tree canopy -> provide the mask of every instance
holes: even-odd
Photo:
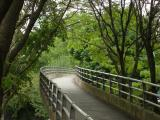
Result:
[[[159,63],[160,46],[159,42],[160,36],[160,22],[159,18],[160,12],[160,1],[156,0],[151,0],[147,2],[146,0],[118,0],[120,1],[112,0],[73,0],[0,0],[0,118],[3,119],[6,107],[10,99],[19,99],[23,92],[30,87],[27,85],[32,83],[33,76],[37,73],[37,69],[44,65],[50,65],[72,67],[75,65],[83,66],[84,67],[116,74],[141,79],[157,84],[160,82],[160,61]],[[155,93],[158,91],[153,87],[148,89]],[[153,102],[157,102],[157,98],[152,98]],[[125,85],[127,81],[119,81]],[[14,103],[9,104],[11,109]],[[125,87],[121,89],[125,91]],[[37,104],[33,104],[34,108]],[[29,103],[34,103],[34,101]]]

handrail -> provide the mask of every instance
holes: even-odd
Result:
[[[90,84],[97,87],[97,88],[101,89],[106,92],[108,92],[111,94],[116,95],[127,100],[132,103],[137,104],[139,104],[146,108],[150,107],[148,108],[156,108],[160,109],[160,103],[157,101],[160,100],[160,96],[157,92],[153,92],[153,91],[149,89],[153,89],[160,90],[160,85],[148,82],[145,82],[145,81],[127,77],[121,76],[103,72],[93,70],[80,67],[76,66],[75,69],[77,74],[81,79],[82,80],[89,83]],[[139,87],[135,86],[134,83],[139,83]],[[140,102],[137,102],[138,101]]]
[[[48,101],[49,105],[50,106],[52,107],[52,111],[56,113],[56,120],[93,120],[90,116],[83,111],[69,98],[67,94],[62,91],[56,84],[56,83],[47,77],[48,74],[62,73],[66,74],[74,73],[74,70],[72,69],[56,67],[44,67],[40,69],[40,89],[43,94],[45,94],[46,97]]]

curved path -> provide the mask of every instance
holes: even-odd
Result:
[[[87,93],[76,85],[74,82],[75,79],[77,78],[76,75],[66,75],[66,76],[53,79],[52,79],[62,90],[63,91],[68,94],[68,95],[72,100],[73,101],[85,112],[91,116],[94,120],[132,120],[132,118],[131,118],[121,111],[114,107],[103,102],[99,100],[93,96]],[[51,75],[50,78],[51,80]]]

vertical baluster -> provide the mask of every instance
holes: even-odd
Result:
[[[84,81],[87,82],[86,77],[86,71],[87,70],[83,69],[83,73]]]
[[[67,120],[67,118],[66,114],[64,110],[65,107],[66,109],[67,103],[65,96],[66,95],[63,95],[62,102],[62,120]]]
[[[49,84],[50,84],[47,78],[47,94],[48,104],[49,102]]]
[[[87,82],[86,79],[85,69],[83,69],[83,77],[85,82]]]
[[[86,70],[86,79],[89,84],[89,79],[88,70]]]
[[[86,73],[87,81],[89,84],[89,79],[88,70],[86,70]]]
[[[118,83],[118,96],[121,97],[121,83],[120,85],[121,81],[120,79],[117,78],[119,77],[116,77],[116,79]]]
[[[105,81],[106,83],[105,78],[105,74],[102,74],[102,81],[103,85],[102,89],[104,92],[106,88],[105,85]]]
[[[70,111],[70,120],[76,120],[75,113],[75,109],[73,105],[75,104],[72,104]]]
[[[95,77],[96,83],[96,87],[99,88],[99,82],[98,84],[99,80],[98,76],[99,76],[97,72],[95,72]]]
[[[95,72],[92,71],[92,77],[94,87],[95,85],[95,78],[94,75],[95,77]]]
[[[56,120],[61,120],[61,118],[60,114],[62,111],[61,112],[62,108],[61,110],[62,107],[60,103],[61,99],[61,89],[59,88],[57,92],[57,98],[56,111]]]
[[[79,71],[77,65],[74,70],[76,75],[79,77]]]
[[[88,71],[90,72],[90,76],[91,84],[93,85],[94,82],[93,77],[92,71]]]
[[[54,112],[56,108],[57,98],[56,93],[57,95],[57,88],[55,84],[53,86],[53,91],[52,98],[53,102],[52,103],[52,108]]]
[[[88,70],[90,82],[91,85],[92,83],[92,77],[91,72],[92,71]]]
[[[46,89],[47,93],[47,98],[49,104],[49,81],[47,79],[47,85]]]
[[[108,76],[109,80],[110,92],[111,95],[112,93],[112,80],[109,74],[109,78]]]
[[[134,102],[132,100],[132,82],[129,78],[128,82],[129,90],[129,98],[130,102]]]
[[[82,76],[83,81],[85,81],[85,73],[84,75],[85,70],[83,68],[82,70],[82,74],[83,78]]]
[[[78,68],[78,71],[80,79],[82,80],[81,75],[81,70],[82,69]]]
[[[83,79],[83,69],[80,69],[81,79],[82,81]]]
[[[52,85],[53,85],[50,81],[49,84],[49,104],[51,107],[52,103]]]
[[[43,86],[42,83],[43,85],[42,78],[42,73],[40,71],[40,83],[39,81],[40,90],[43,91]]]
[[[143,106],[145,109],[145,105],[146,95],[145,91],[146,93],[146,84],[142,81],[143,93]]]

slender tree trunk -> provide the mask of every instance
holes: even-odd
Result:
[[[133,78],[137,77],[137,69],[139,60],[139,56],[141,53],[141,52],[143,49],[144,48],[142,44],[140,44],[139,39],[139,32],[138,34],[139,30],[139,26],[137,16],[136,18],[136,42],[135,47],[136,47],[134,61],[134,65],[132,70],[131,77]],[[136,16],[138,15],[136,13],[136,12],[134,12]],[[139,75],[138,76],[139,78]]]
[[[126,76],[125,66],[125,62],[123,57],[123,53],[120,53],[119,55],[119,59],[121,70],[120,71],[120,75],[125,76]],[[125,86],[121,86],[120,89],[121,90],[125,92],[129,91],[128,90]],[[120,95],[122,98],[127,99],[127,95],[123,93],[120,94]],[[127,81],[123,79],[120,79],[120,83],[125,84],[127,83]]]
[[[136,49],[135,53],[134,64],[131,75],[131,78],[137,78],[137,69],[139,61],[139,56],[143,47],[141,49],[139,44],[137,40],[136,45]]]
[[[155,72],[156,69],[154,56],[151,44],[146,43],[147,58],[148,59],[150,74],[151,82],[154,83],[156,83],[156,70]],[[156,88],[152,86],[151,89],[152,92],[155,93],[157,92]],[[157,103],[157,98],[155,97],[153,97],[151,98],[153,102]]]
[[[139,61],[137,57],[136,56],[135,61],[132,72],[131,77],[132,78],[136,78],[137,76],[137,71],[138,63]]]
[[[123,56],[123,54],[118,55],[120,56],[119,61],[120,61],[121,73],[122,76],[126,76],[125,68],[125,64]]]
[[[144,41],[147,55],[148,62],[149,66],[150,74],[151,81],[152,83],[156,83],[156,71],[155,60],[153,52],[152,43],[153,27],[155,15],[154,17],[154,2],[155,1],[151,0],[151,4],[149,17],[149,21],[147,27],[146,40]],[[157,98],[155,96],[151,96],[151,98],[152,102],[157,103]],[[158,92],[156,90],[156,87],[152,86],[151,89],[152,92],[154,93]]]

